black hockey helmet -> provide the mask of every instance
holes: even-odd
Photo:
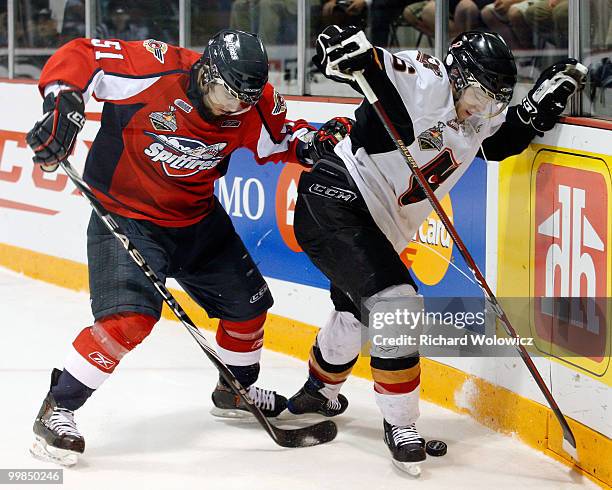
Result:
[[[228,92],[238,99],[248,104],[255,104],[259,99],[268,80],[268,57],[264,46],[260,39],[254,34],[232,29],[225,29],[214,35],[208,43],[199,62],[200,73],[198,84],[201,91],[205,93],[205,85],[211,82],[223,83]]]
[[[506,104],[510,102],[517,79],[517,72],[513,54],[501,36],[491,32],[469,31],[461,34],[454,39],[450,45],[445,61],[445,65],[450,79],[459,93],[469,85],[479,86],[490,98]]]

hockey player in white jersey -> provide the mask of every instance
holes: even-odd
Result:
[[[356,111],[356,121],[348,135],[335,146],[334,153],[322,154],[310,172],[302,174],[294,218],[296,239],[315,265],[329,278],[331,295],[335,308],[312,348],[309,363],[309,377],[303,388],[288,401],[288,410],[297,414],[317,412],[329,417],[343,413],[349,402],[340,392],[363,346],[362,331],[366,313],[391,302],[411,310],[421,306],[415,282],[399,256],[433,208],[370,104],[365,100]],[[517,77],[513,54],[499,35],[486,32],[465,32],[452,41],[444,62],[419,51],[405,51],[394,54],[370,44],[364,33],[354,28],[327,27],[319,36],[314,61],[327,77],[359,89],[352,74],[361,70],[439,199],[446,195],[479,153],[494,161],[522,152],[535,136],[553,128],[572,94],[583,87],[587,68],[571,58],[547,68],[520,105],[509,107]],[[426,458],[424,441],[417,430],[420,372],[418,347],[400,346],[392,353],[373,346],[370,352],[376,402],[383,416],[384,437],[397,467],[409,471]]]

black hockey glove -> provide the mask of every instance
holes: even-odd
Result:
[[[311,60],[327,78],[344,83],[354,82],[353,72],[364,70],[374,62],[374,49],[363,31],[354,26],[342,27],[335,25],[330,25],[323,30],[317,38],[316,47],[316,53]]]
[[[65,159],[71,152],[75,143],[77,134],[82,128],[85,122],[83,95],[79,91],[64,90],[59,92],[57,96],[51,93],[46,96],[43,103],[43,117],[38,121],[27,135],[26,139],[28,144],[34,152],[33,163],[40,164],[43,171],[52,172],[58,168],[59,162]]]
[[[309,134],[310,138],[301,151],[300,160],[305,164],[311,166],[319,160],[326,154],[334,152],[334,147],[350,133],[355,122],[353,119],[342,117],[335,117],[328,121],[319,129]]]
[[[525,124],[532,125],[537,132],[544,132],[553,128],[566,106],[569,99],[574,93],[583,89],[586,82],[587,68],[575,59],[569,58],[547,68],[540,76],[528,94],[517,108],[518,115]]]

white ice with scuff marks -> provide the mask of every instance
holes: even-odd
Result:
[[[425,402],[421,404],[420,432],[428,439],[442,439],[449,444],[448,454],[442,458],[429,458],[422,468],[422,475],[417,481],[393,468],[382,435],[382,422],[374,402],[370,382],[356,378],[349,379],[344,391],[351,403],[345,415],[338,419],[339,435],[331,444],[301,449],[284,449],[276,446],[256,423],[230,422],[212,417],[208,412],[211,406],[210,395],[217,373],[179,323],[162,320],[140,348],[125,357],[117,371],[75,416],[88,445],[84,456],[76,467],[65,470],[63,489],[107,488],[115,490],[139,488],[156,489],[353,489],[525,489],[597,488],[593,483],[559,463],[509,437],[492,432],[470,419]],[[50,369],[60,364],[77,332],[91,322],[88,295],[55,287],[0,269],[1,324],[0,361],[0,382],[3,427],[0,442],[1,468],[38,468],[53,467],[31,458],[27,450],[32,440],[31,425],[48,388]],[[277,353],[264,352],[261,383],[287,394],[296,391],[306,378],[306,363]]]

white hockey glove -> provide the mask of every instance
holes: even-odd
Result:
[[[316,54],[312,57],[313,62],[326,77],[336,81],[345,83],[354,81],[353,72],[364,70],[374,61],[374,49],[363,32],[354,26],[342,27],[332,25],[325,28],[317,38],[316,47]]]
[[[518,107],[517,112],[522,121],[540,132],[544,132],[553,128],[565,108],[570,97],[575,93],[583,89],[586,81],[587,68],[575,59],[569,58],[561,62],[556,63],[545,70]]]

